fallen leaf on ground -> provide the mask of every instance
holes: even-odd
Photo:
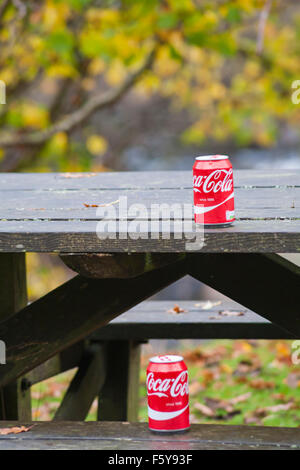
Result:
[[[251,373],[252,377],[253,375],[257,375],[261,370],[261,365],[259,361],[257,360],[252,361],[250,360],[241,360],[237,366],[233,373],[233,375],[239,377],[246,376],[248,377]]]
[[[267,389],[271,389],[275,388],[275,383],[272,381],[268,381],[261,378],[259,378],[257,379],[252,380],[249,382],[249,386],[252,388],[262,390]]]
[[[0,435],[17,434],[22,432],[26,432],[30,430],[33,426],[33,425],[29,427],[22,426],[18,426],[7,428],[0,428]]]
[[[197,403],[193,406],[205,416],[218,420],[226,420],[231,418],[236,415],[241,413],[241,411],[234,408],[233,404],[229,401],[215,398],[205,397],[205,404],[201,403]]]
[[[167,313],[176,314],[182,313],[186,313],[188,311],[186,310],[181,308],[179,305],[175,304],[173,308],[167,311]]]
[[[291,372],[287,377],[285,380],[285,383],[291,388],[296,388],[300,387],[300,372]]]
[[[210,417],[214,417],[215,415],[214,411],[207,406],[203,404],[199,403],[195,403],[194,406],[195,409],[199,411],[205,416]]]
[[[271,412],[286,411],[294,407],[295,406],[293,401],[290,401],[290,402],[283,404],[279,404],[267,407],[266,406],[266,410],[270,411]]]
[[[201,391],[202,391],[204,387],[203,386],[199,381],[196,380],[189,384],[189,395],[192,396],[196,395],[197,394]]]
[[[231,404],[235,405],[236,404],[247,401],[251,396],[252,394],[251,392],[247,392],[247,393],[240,395],[229,400]]]

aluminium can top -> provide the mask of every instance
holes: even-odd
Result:
[[[161,355],[159,356],[155,356],[150,358],[149,361],[153,363],[174,363],[183,361],[183,357],[178,355]]]
[[[205,156],[200,156],[196,157],[196,160],[199,161],[215,161],[228,159],[228,156],[224,155],[207,155]]]

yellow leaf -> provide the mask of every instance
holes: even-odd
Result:
[[[56,134],[55,134],[53,138],[52,137],[52,142],[51,142],[56,149],[61,152],[63,152],[66,150],[68,143],[68,137],[66,133],[64,132],[60,132]]]
[[[107,142],[102,136],[96,135],[93,135],[89,136],[86,142],[86,146],[90,153],[94,155],[101,155],[105,153],[108,147]]]
[[[276,350],[279,357],[289,357],[291,353],[289,348],[286,343],[280,342],[276,344]]]
[[[99,58],[94,58],[90,63],[88,67],[88,70],[89,74],[93,75],[97,75],[104,71],[105,65],[105,63]]]
[[[47,73],[49,77],[74,77],[79,74],[78,73],[74,67],[72,65],[68,64],[53,64],[47,69]]]
[[[25,125],[26,126],[38,128],[43,128],[47,126],[48,122],[48,114],[47,110],[33,104],[27,103],[25,103],[22,108],[22,113],[23,121]]]

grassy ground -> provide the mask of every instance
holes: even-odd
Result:
[[[186,349],[180,352],[185,358],[189,371],[191,421],[195,423],[206,422],[213,423],[279,426],[296,427],[300,426],[300,365],[292,365],[292,342],[288,341],[213,341],[195,349]],[[34,386],[32,391],[33,401],[33,420],[48,420],[52,418],[74,372],[74,370]],[[148,357],[143,357],[142,362],[140,382],[140,410],[139,417],[140,421],[147,421],[145,379]],[[87,419],[96,420],[97,401],[95,400]]]

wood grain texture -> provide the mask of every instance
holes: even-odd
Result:
[[[107,357],[106,367],[107,373],[105,382],[100,392],[98,402],[98,421],[125,421],[134,422],[138,421],[139,389],[140,351],[140,346],[137,342],[130,341],[110,341],[106,342],[106,359]]]
[[[8,254],[0,253],[0,322],[5,321],[13,317],[15,313],[24,307],[27,303],[26,270],[25,253],[16,253]],[[0,420],[9,419],[20,419],[31,420],[31,400],[30,389],[24,388],[23,384],[27,377],[23,377],[12,382],[5,387],[0,387]],[[6,346],[6,351],[9,347],[9,344],[4,341]],[[5,368],[7,365],[1,365],[1,368]],[[3,340],[0,334],[0,339]]]
[[[220,253],[218,254],[191,254],[189,260],[189,274],[229,297],[268,319],[291,334],[296,338],[300,336],[300,313],[299,309],[300,301],[300,267],[275,254],[246,254]]]
[[[99,280],[82,278],[77,276],[17,313],[0,324],[0,336],[7,345],[7,363],[0,368],[0,386],[6,385],[16,378],[31,370],[56,354],[82,339],[117,316],[183,276],[187,271],[183,260],[144,274],[133,279],[105,279]]]
[[[300,450],[300,428],[285,428],[250,426],[239,426],[198,424],[192,425],[188,432],[181,434],[156,434],[148,430],[147,424],[143,423],[130,424],[125,422],[36,422],[29,432],[12,435],[0,436],[0,450],[9,449],[80,449],[125,450],[157,450],[161,452],[169,450],[206,450],[210,449],[239,450],[265,450],[269,449],[278,450]],[[21,424],[14,422],[2,422],[2,426],[7,427]],[[21,422],[25,425],[30,425],[34,423]]]
[[[165,217],[160,211],[156,214],[150,212],[151,205],[156,204],[192,204],[193,197],[191,172],[122,172],[124,173],[76,174],[0,174],[0,251],[5,252],[34,251],[39,252],[79,253],[124,252],[179,252],[186,251],[186,238],[195,235],[195,225],[191,224],[190,228],[184,227],[185,238],[178,235],[182,228],[178,227],[178,221],[192,222],[192,213],[170,213],[165,219],[171,221],[170,232],[160,221]],[[245,171],[235,171],[235,196],[237,221],[232,227],[224,229],[206,230],[203,252],[300,252],[300,172],[291,170]],[[127,213],[120,202],[123,196],[127,196],[127,205],[144,203],[146,213],[128,213],[129,222],[133,217],[141,221],[140,226],[126,227],[118,222]],[[116,226],[104,227],[97,225],[104,213],[108,220],[116,221]],[[138,240],[127,236],[128,230],[138,234]],[[150,216],[152,221],[159,221],[154,228],[149,221]],[[99,240],[96,234],[96,228],[104,239]]]
[[[91,338],[102,340],[137,340],[160,339],[265,339],[286,339],[293,338],[293,335],[278,327],[256,313],[233,301],[222,301],[217,305],[205,310],[200,305],[207,306],[207,302],[194,300],[195,301],[146,301],[141,303],[113,320],[107,325],[94,333]],[[174,304],[178,304],[183,311],[179,313],[172,312]],[[240,317],[233,314],[241,312]],[[229,315],[223,315],[224,310]]]
[[[95,344],[87,348],[80,362],[79,367],[66,392],[55,414],[54,419],[56,421],[84,421],[90,409],[94,399],[97,395],[105,382],[106,376],[106,362],[105,349],[104,345],[99,345]]]

